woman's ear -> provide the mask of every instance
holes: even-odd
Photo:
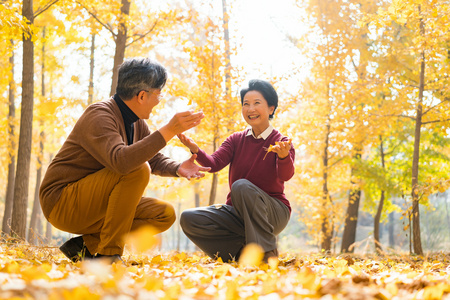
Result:
[[[269,110],[270,114],[268,115],[273,115],[273,114],[275,110],[275,106],[269,106]]]

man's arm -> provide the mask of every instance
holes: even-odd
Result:
[[[180,167],[180,163],[160,153],[157,153],[154,157],[149,160],[149,163],[153,174],[160,176],[171,177],[175,177],[179,176],[176,173],[179,167]]]

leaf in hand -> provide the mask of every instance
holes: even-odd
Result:
[[[267,147],[263,147],[263,148],[266,152],[265,156],[264,156],[263,160],[265,160],[266,157],[269,152],[273,152],[273,149],[275,145],[278,145],[279,145],[279,142],[278,141],[274,143],[276,144],[274,145],[270,145],[267,149]],[[289,144],[291,144],[292,140],[290,139],[288,140]]]

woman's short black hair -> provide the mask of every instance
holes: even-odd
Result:
[[[241,105],[243,105],[243,101],[246,94],[250,91],[257,91],[261,93],[266,101],[267,101],[269,107],[274,106],[274,110],[273,112],[269,117],[269,119],[272,119],[278,105],[278,96],[276,91],[272,85],[267,81],[262,80],[258,79],[249,80],[248,87],[242,88],[240,92],[241,100]]]

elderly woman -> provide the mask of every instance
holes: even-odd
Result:
[[[264,258],[266,262],[271,257],[278,257],[276,237],[285,227],[289,221],[291,210],[290,204],[284,193],[284,182],[288,181],[294,175],[294,165],[295,151],[289,139],[273,128],[269,122],[273,117],[278,105],[278,96],[271,83],[261,80],[251,80],[248,86],[240,91],[243,117],[250,127],[241,132],[237,132],[228,137],[219,148],[211,155],[206,154],[193,140],[182,134],[177,135],[181,141],[192,153],[197,154],[196,160],[200,165],[211,168],[210,172],[218,172],[229,164],[229,185],[231,190],[224,205],[214,205],[207,207],[188,209],[182,213],[180,223],[185,234],[201,249],[208,255],[213,258],[221,257],[223,261],[238,260],[241,251],[246,244],[255,243],[261,246],[265,252]]]

